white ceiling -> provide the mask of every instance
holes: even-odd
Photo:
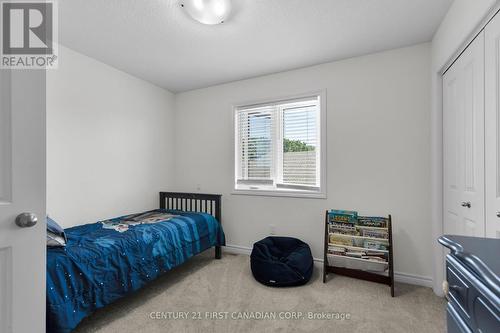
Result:
[[[179,0],[59,0],[59,31],[61,44],[172,91],[177,92],[248,78],[419,43],[429,41],[432,37],[453,0],[233,0],[233,13],[223,25],[206,26],[192,20],[180,9]]]

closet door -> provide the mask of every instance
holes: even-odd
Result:
[[[481,33],[456,61],[443,77],[443,125],[444,205],[444,233],[449,234],[479,236],[485,236],[484,201],[484,41],[484,33]]]
[[[486,236],[500,238],[500,134],[499,130],[500,120],[500,57],[500,18],[498,15],[485,27],[485,80],[486,84],[485,97],[485,112],[486,125],[485,129],[486,137],[485,143],[486,147],[485,161],[486,179]]]

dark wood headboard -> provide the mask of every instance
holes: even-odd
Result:
[[[221,223],[221,199],[222,195],[216,194],[189,193],[177,192],[160,192],[160,208],[165,209],[170,209],[186,211],[199,212],[210,214],[213,216]]]

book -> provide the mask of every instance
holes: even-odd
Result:
[[[329,222],[332,223],[336,222],[337,223],[343,223],[356,224],[358,218],[358,214],[356,211],[338,210],[332,210],[328,212],[329,218]]]
[[[327,248],[331,251],[340,252],[346,252],[346,248],[342,246],[331,245]]]
[[[336,224],[332,224],[329,229],[331,233],[336,233],[350,235],[359,235],[359,232],[354,226],[350,225],[349,226],[341,225],[334,223]]]
[[[363,216],[358,216],[357,221],[357,225],[360,226],[372,227],[383,228],[387,228],[388,226],[388,218],[383,217]]]
[[[384,250],[388,250],[388,241],[386,240],[379,240],[381,241],[375,240],[364,240],[363,248],[364,247],[368,249]]]
[[[361,235],[365,237],[375,238],[388,239],[388,232],[387,230],[373,229],[361,229]]]
[[[359,258],[363,258],[365,256],[364,252],[358,252],[352,251],[354,252],[346,252],[345,255],[349,257]]]
[[[329,238],[330,243],[335,243],[340,245],[353,246],[353,244],[352,237],[345,237],[339,234],[334,233],[330,233]]]
[[[382,262],[386,262],[388,261],[384,258],[375,256],[363,256],[360,258],[364,259],[378,261]]]
[[[385,257],[387,253],[388,252],[380,252],[382,251],[386,251],[384,250],[380,250],[368,249],[365,251],[367,255],[379,256],[383,256]]]
[[[360,237],[352,237],[355,235],[349,235],[338,233],[330,233],[329,236],[329,242],[332,243],[348,246],[357,247],[361,247],[359,248],[365,247],[364,245],[365,239],[364,239]]]
[[[337,246],[329,246],[328,249],[328,253],[338,255],[345,255],[346,252],[346,248]]]

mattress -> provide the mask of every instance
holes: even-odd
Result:
[[[65,248],[47,248],[47,333],[66,333],[72,331],[81,320],[96,310],[126,295],[139,289],[162,274],[183,263],[193,256],[211,247],[225,245],[224,234],[220,223],[211,215],[202,213],[160,210],[150,212],[174,214],[168,220],[145,223],[135,220],[129,215],[106,221],[69,228],[65,230],[68,241]],[[119,225],[130,220],[125,231],[109,227],[109,223]]]

